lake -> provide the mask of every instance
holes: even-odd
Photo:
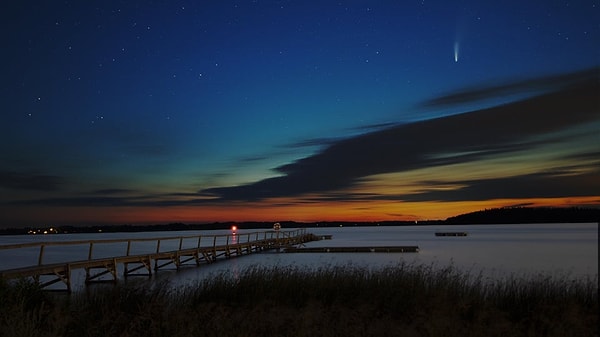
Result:
[[[434,265],[441,268],[451,265],[463,271],[495,279],[510,277],[526,277],[540,274],[573,278],[598,277],[598,223],[587,224],[537,224],[438,226],[360,227],[356,226],[307,228],[307,232],[319,235],[332,235],[332,239],[307,243],[306,247],[361,246],[419,246],[419,253],[280,253],[269,251],[226,260],[221,258],[216,264],[184,267],[179,271],[162,269],[153,276],[152,281],[167,280],[175,286],[191,284],[214,273],[228,272],[235,275],[250,267],[259,266],[274,266],[308,268],[316,268],[337,265],[350,265],[377,268],[402,263]],[[202,231],[72,234],[15,236],[0,236],[0,245],[17,243],[34,242],[140,238],[224,234],[230,231]],[[24,248],[16,250],[0,250],[0,270],[36,264],[40,248]],[[44,255],[44,262],[48,263],[87,258],[89,245],[70,246],[47,246]],[[94,246],[94,257],[104,257],[125,253],[126,244],[107,244]],[[467,232],[468,236],[446,237],[434,236],[437,231],[450,232]],[[148,243],[148,246],[138,245],[132,254],[155,250],[155,243]],[[84,278],[82,270],[79,278],[74,271],[73,288],[82,286]],[[163,249],[176,248],[178,240],[164,243]],[[240,238],[244,233],[260,231],[242,229],[237,231]],[[195,240],[186,244],[195,245]]]

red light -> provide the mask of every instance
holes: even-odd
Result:
[[[231,230],[235,233],[237,230],[237,226],[233,225],[231,228]]]

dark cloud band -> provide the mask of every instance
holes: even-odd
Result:
[[[542,95],[495,107],[451,116],[401,125],[335,142],[317,154],[277,168],[281,176],[266,179],[247,185],[207,189],[201,192],[212,194],[221,200],[257,200],[276,197],[293,197],[308,193],[315,193],[342,189],[350,187],[363,177],[382,173],[399,172],[433,166],[472,161],[489,156],[520,151],[540,145],[538,137],[565,130],[585,123],[598,122],[600,118],[600,109],[597,95],[600,90],[598,78],[593,71],[553,77],[551,82],[544,84],[556,89]],[[544,83],[548,78],[524,81],[502,87],[514,90]],[[485,95],[489,96],[505,89],[488,89]],[[463,93],[465,97],[481,95],[476,92],[471,94]],[[446,156],[453,153],[466,153],[466,155]]]

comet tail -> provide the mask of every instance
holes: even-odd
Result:
[[[458,62],[459,49],[459,45],[458,42],[455,42],[454,45],[454,58],[455,62]]]

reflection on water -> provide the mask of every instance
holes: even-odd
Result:
[[[419,253],[278,253],[274,251],[264,252],[227,260],[222,259],[216,264],[185,267],[178,272],[162,269],[154,275],[153,280],[168,281],[176,286],[193,283],[214,273],[227,272],[238,275],[246,268],[257,266],[284,266],[319,268],[325,266],[347,264],[372,268],[392,265],[401,262],[421,264],[434,264],[441,267],[451,265],[474,274],[484,273],[486,277],[501,278],[513,275],[529,275],[542,273],[577,278],[598,276],[598,224],[529,224],[523,225],[414,226],[396,227],[359,227],[309,228],[308,232],[320,235],[331,234],[333,239],[307,243],[308,247],[331,246],[419,246]],[[0,244],[49,241],[143,238],[177,236],[225,234],[230,231],[188,231],[176,232],[78,234],[43,236],[0,236]],[[36,264],[39,250],[28,248],[18,250],[0,251],[0,270]],[[70,246],[47,246],[44,255],[44,262],[48,263],[87,258],[89,245]],[[94,246],[94,257],[101,257],[122,254],[126,251],[126,243]],[[137,242],[132,254],[156,250],[156,242]],[[441,237],[433,235],[437,231],[456,231],[469,233],[464,237]],[[172,242],[161,242],[161,251],[178,248],[179,239]],[[76,274],[82,271],[76,271],[73,278],[74,288],[83,282],[84,277]],[[193,247],[198,244],[197,240],[184,240],[184,247]],[[245,240],[244,233],[251,232],[238,229],[236,240]],[[202,247],[213,243],[203,242]]]

